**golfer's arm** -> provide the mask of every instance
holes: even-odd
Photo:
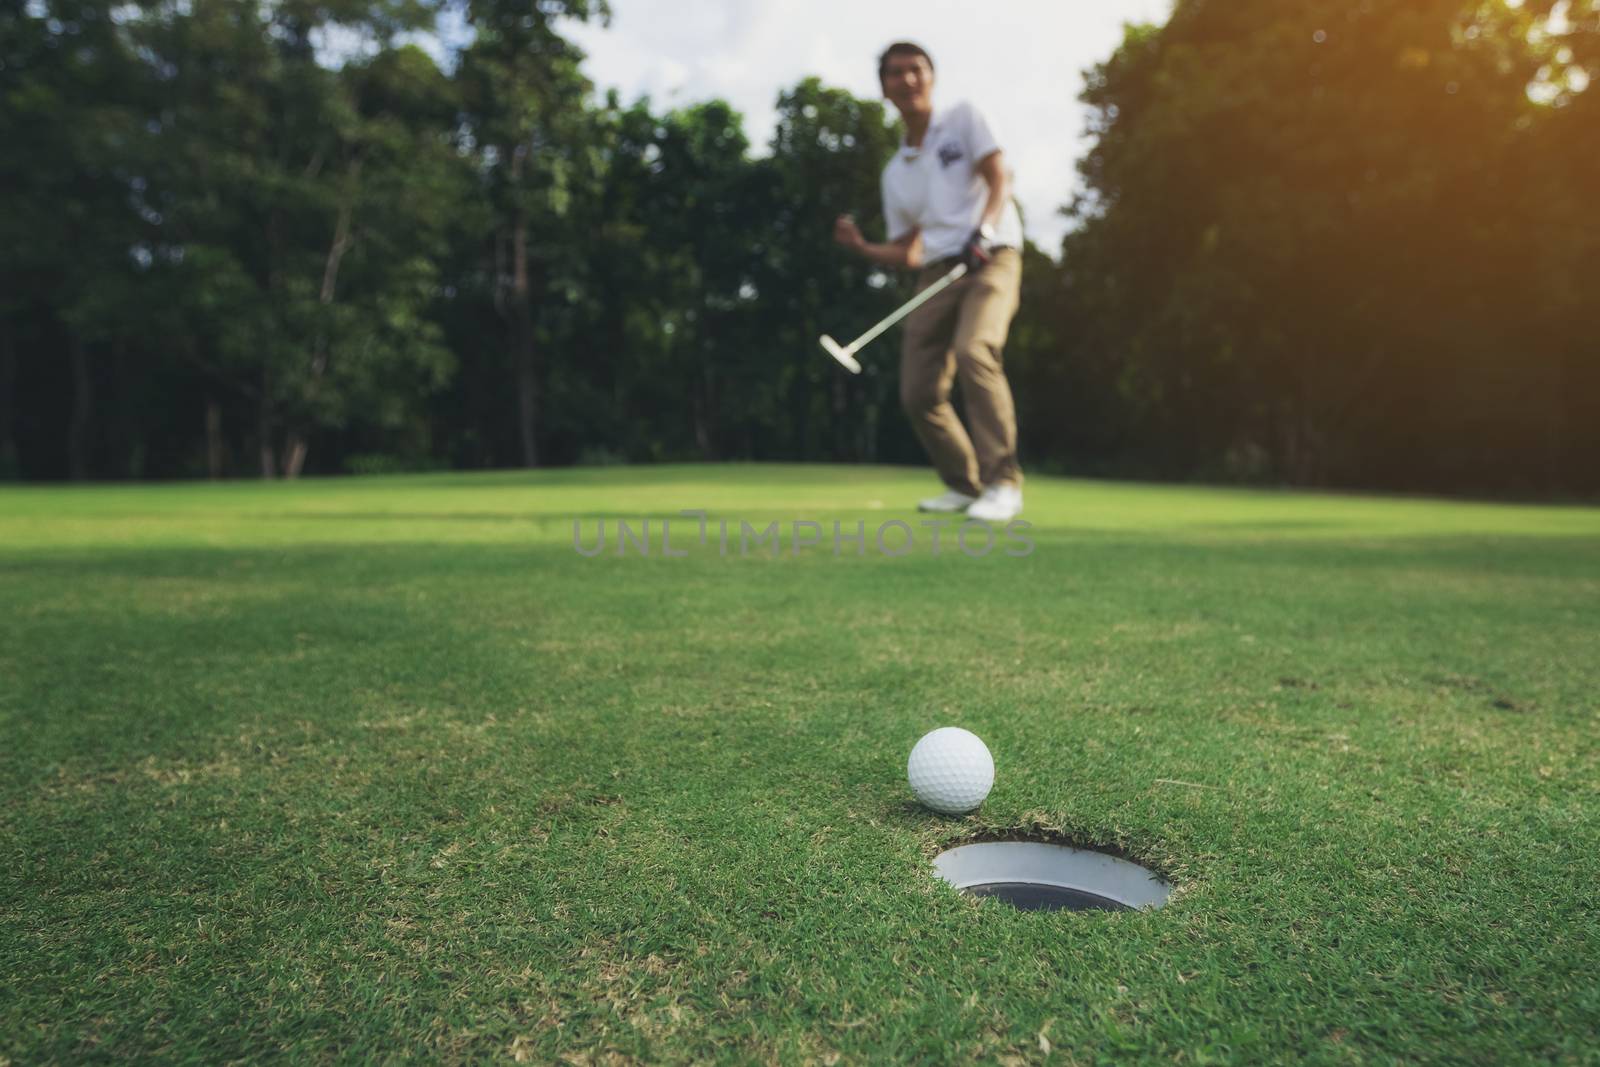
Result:
[[[1010,178],[1005,166],[1002,150],[997,149],[982,160],[978,166],[978,172],[987,184],[989,189],[988,199],[980,223],[998,228],[1006,206],[1012,195]]]
[[[923,264],[923,243],[920,228],[911,231],[895,241],[886,243],[865,243],[859,247],[860,254],[875,264],[892,269],[919,269]]]

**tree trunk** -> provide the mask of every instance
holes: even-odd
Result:
[[[696,443],[703,461],[716,462],[719,458],[715,442],[714,423],[716,410],[716,397],[714,372],[709,362],[705,362],[693,398],[694,423]]]
[[[258,401],[258,431],[261,477],[266,480],[277,476],[276,458],[272,441],[273,425],[268,374],[264,369],[262,373],[261,389]]]
[[[507,325],[511,363],[518,403],[517,424],[523,466],[531,468],[538,464],[539,369],[534,339],[534,325],[525,210],[520,205],[512,208],[506,227],[497,233],[494,248],[497,283],[494,290],[494,306]],[[529,149],[525,144],[504,149],[503,158],[511,159],[510,176],[512,189],[519,189]]]
[[[882,390],[880,386],[876,396],[867,403],[863,415],[864,440],[863,463],[872,464],[878,463],[879,412],[881,408]]]
[[[75,481],[87,480],[89,473],[90,451],[92,443],[93,388],[87,348],[79,333],[68,331],[68,350],[73,383],[73,401],[68,430],[68,457],[70,478]]]
[[[519,436],[521,444],[523,465],[530,468],[538,466],[537,431],[540,399],[529,280],[526,224],[519,211],[514,223],[512,235],[513,278],[510,314],[513,363],[517,381]]]
[[[339,271],[343,257],[356,241],[352,233],[353,202],[364,159],[358,155],[350,163],[346,170],[346,179],[336,218],[334,235],[324,262],[324,272],[319,293],[319,302],[325,309],[334,302]],[[295,479],[301,476],[309,448],[308,434],[296,426],[288,432],[285,444],[284,478]],[[331,341],[325,332],[319,332],[315,338],[310,377],[305,386],[307,402],[313,402],[327,370]]]
[[[298,432],[290,432],[286,437],[284,460],[284,478],[289,479],[296,479],[301,475],[308,450],[308,439]]]
[[[222,478],[223,468],[222,412],[220,403],[213,397],[208,397],[206,405],[205,422],[207,448],[206,452],[208,477],[211,481]]]
[[[833,457],[836,462],[845,462],[853,459],[859,462],[860,457],[856,439],[859,427],[849,425],[846,385],[843,375],[831,374],[831,432]]]
[[[719,379],[712,361],[706,360],[702,362],[704,378],[706,417],[705,442],[705,459],[709,462],[719,462],[723,457],[719,442],[719,423],[722,415],[720,399]]]
[[[20,467],[15,435],[16,360],[13,328],[9,320],[0,319],[0,479],[19,477]]]
[[[1572,393],[1569,379],[1567,353],[1560,345],[1553,354],[1551,370],[1548,380],[1547,402],[1549,415],[1545,435],[1545,459],[1547,470],[1544,486],[1546,492],[1554,495],[1577,487],[1569,479],[1567,467],[1567,423]]]
[[[712,442],[708,415],[705,409],[704,401],[700,397],[696,396],[693,403],[694,419],[694,430],[696,445],[703,462],[715,462],[715,451]]]

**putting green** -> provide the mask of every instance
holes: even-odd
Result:
[[[937,557],[908,502],[937,489],[925,473],[901,469],[731,465],[213,485],[0,489],[0,1062],[366,1060],[913,1062],[1593,1062],[1600,1043],[1600,697],[1600,510],[1031,479],[1027,487],[1030,554],[968,557],[946,531]],[[1023,912],[963,897],[930,877],[929,858],[950,843],[1019,828],[1050,839],[1112,846],[1170,876],[1178,889],[1159,912]],[[998,765],[994,793],[973,818],[938,818],[912,805],[902,774],[908,748],[926,729],[950,723],[980,733]],[[651,527],[651,554],[581,556],[601,521]],[[781,532],[782,551],[718,552],[718,521]],[[898,520],[918,539],[901,558],[878,553],[873,532]],[[833,522],[867,531],[864,554],[832,552]],[[823,542],[792,555],[789,536],[799,521],[818,522]],[[710,514],[703,546],[686,508]],[[682,557],[660,554],[663,518]]]

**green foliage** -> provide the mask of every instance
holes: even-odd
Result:
[[[1065,254],[1086,284],[1081,296],[1098,345],[1118,355],[1122,396],[1156,463],[1174,473],[1213,472],[1233,455],[1261,453],[1279,476],[1292,481],[1539,489],[1593,487],[1592,447],[1572,448],[1556,439],[1583,426],[1579,396],[1555,374],[1557,353],[1579,338],[1570,333],[1551,346],[1548,296],[1565,288],[1563,273],[1539,266],[1593,245],[1598,228],[1580,222],[1563,232],[1541,222],[1555,185],[1573,189],[1568,150],[1548,140],[1564,115],[1527,98],[1547,48],[1527,46],[1529,14],[1518,9],[1445,0],[1404,4],[1190,2],[1179,3],[1166,28],[1134,28],[1116,56],[1093,72],[1084,99],[1097,110],[1097,143],[1082,168],[1088,188]]]
[[[316,62],[311,41],[320,30],[362,28],[382,38],[420,25],[414,5],[237,4],[229,0],[197,0],[183,7],[113,8],[62,4],[20,24],[54,46],[15,67],[32,87],[67,76],[61,60],[69,40],[97,31],[87,69],[97,75],[81,106],[46,103],[26,143],[49,145],[52,130],[70,131],[52,154],[61,170],[104,176],[105,193],[94,195],[51,180],[49,167],[31,166],[7,185],[38,185],[40,197],[65,198],[68,214],[41,210],[22,215],[15,247],[60,256],[53,270],[26,262],[6,265],[39,288],[45,328],[26,340],[40,346],[59,336],[73,352],[93,344],[86,380],[117,380],[103,364],[154,336],[162,343],[141,353],[145,375],[163,375],[178,361],[193,383],[191,426],[199,430],[201,397],[228,399],[231,412],[252,424],[264,469],[297,471],[310,433],[346,425],[357,408],[380,427],[448,377],[452,360],[427,312],[438,284],[433,265],[441,250],[437,202],[457,164],[438,128],[451,117],[449,83],[420,50],[399,47],[335,71]],[[28,122],[30,111],[7,105],[7,122]],[[105,215],[97,224],[73,221],[92,207]],[[74,423],[85,413],[83,397],[74,401]]]
[[[773,142],[753,152],[739,115],[716,99],[671,108],[595,98],[565,24],[610,17],[604,3],[481,0],[456,6],[471,35],[443,68],[407,39],[431,28],[440,8],[424,0],[215,0],[118,6],[96,0],[14,0],[0,9],[0,263],[0,469],[35,478],[342,471],[345,455],[431,455],[456,466],[561,465],[602,453],[635,460],[756,458],[923,461],[896,404],[894,334],[870,351],[862,377],[845,376],[815,348],[818,335],[863,329],[907,295],[907,285],[839,252],[828,232],[841,211],[881,234],[878,177],[897,140],[882,105],[807,79],[781,93]],[[1093,142],[1061,259],[1027,248],[1023,300],[1007,355],[1030,469],[1463,490],[1586,492],[1600,487],[1600,367],[1588,322],[1600,169],[1600,9],[1588,4],[1183,0],[1166,26],[1130,26],[1120,48],[1087,76]]]
[[[769,332],[786,359],[770,370],[763,408],[795,424],[795,435],[779,456],[911,460],[919,454],[899,418],[894,373],[898,365],[892,343],[883,345],[864,364],[863,376],[852,379],[829,360],[817,356],[816,340],[821,334],[863,330],[911,293],[905,285],[838,251],[831,241],[832,220],[841,212],[853,213],[865,232],[885,238],[878,178],[898,144],[898,132],[887,123],[883,104],[863,101],[809,78],[778,98],[778,123],[773,140],[765,253],[756,283],[765,310],[780,327]],[[910,446],[885,450],[884,438]]]
[[[547,350],[563,338],[560,305],[572,302],[582,285],[578,199],[600,181],[598,128],[587,100],[591,87],[578,67],[583,54],[559,34],[553,20],[562,16],[581,20],[608,15],[604,4],[575,2],[528,5],[517,0],[477,0],[466,8],[475,37],[461,55],[457,76],[463,107],[456,137],[479,176],[486,232],[474,235],[488,249],[491,261],[474,273],[474,297],[492,308],[504,340],[503,361],[496,361],[515,398],[519,461],[530,467],[541,461],[551,369]]]

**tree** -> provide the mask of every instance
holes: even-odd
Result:
[[[730,426],[746,392],[743,366],[761,343],[757,326],[762,318],[752,277],[762,253],[757,185],[758,170],[749,159],[740,115],[718,100],[654,117],[643,100],[626,111],[613,111],[604,224],[596,251],[607,277],[596,287],[618,327],[607,339],[610,352],[599,356],[625,377],[630,425],[652,411],[683,411],[682,436],[657,431],[652,441],[631,441],[629,452],[646,456],[662,452],[716,459],[728,452]]]
[[[1535,128],[1525,166],[1529,175],[1527,198],[1534,211],[1535,261],[1530,272],[1536,281],[1537,342],[1549,353],[1550,367],[1541,409],[1552,413],[1545,429],[1549,461],[1568,474],[1557,489],[1591,489],[1600,483],[1600,375],[1600,348],[1592,338],[1593,280],[1600,271],[1600,219],[1595,218],[1596,189],[1600,189],[1600,6],[1592,0],[1561,5],[1552,0],[1529,4],[1531,24],[1525,29],[1540,46],[1541,69],[1535,91],[1549,112]],[[1558,21],[1551,19],[1558,7],[1565,16]]]
[[[885,417],[896,409],[892,349],[880,349],[856,379],[817,353],[819,335],[869,326],[908,294],[909,279],[896,279],[841,251],[831,240],[833,219],[842,212],[854,213],[865,231],[883,233],[879,176],[898,145],[897,129],[887,123],[882,103],[862,100],[810,77],[778,97],[778,123],[764,169],[760,268],[755,284],[768,325],[758,401],[748,409],[760,421],[745,430],[758,454],[841,459],[875,459],[896,448],[907,459],[917,454],[899,421]]]
[[[1082,224],[1067,248],[1106,319],[1106,343],[1121,355],[1123,394],[1167,471],[1263,470],[1302,483],[1466,484],[1485,477],[1516,479],[1527,426],[1518,403],[1503,402],[1509,382],[1521,391],[1533,377],[1516,354],[1528,341],[1530,231],[1522,166],[1538,117],[1524,92],[1539,58],[1516,41],[1520,15],[1510,8],[1448,0],[1353,7],[1320,0],[1293,5],[1187,0],[1164,29],[1135,28],[1115,57],[1092,72],[1085,98],[1097,113],[1096,145],[1082,168],[1089,192],[1075,207]]]
[[[493,304],[504,325],[517,405],[518,434],[523,466],[537,466],[541,452],[541,394],[548,368],[536,333],[549,294],[566,290],[581,238],[568,224],[574,187],[595,179],[598,166],[591,109],[586,106],[591,86],[580,72],[581,51],[559,35],[553,21],[561,16],[580,20],[610,17],[604,0],[557,0],[531,5],[513,0],[475,0],[466,10],[475,38],[462,56],[457,77],[464,103],[462,142],[475,153],[492,220],[488,241],[493,256]]]
[[[143,210],[161,221],[149,251],[176,352],[214,385],[207,398],[207,422],[214,430],[220,408],[215,389],[225,390],[254,407],[254,438],[262,476],[302,472],[314,431],[341,425],[358,409],[388,420],[448,372],[449,360],[422,312],[432,298],[432,258],[438,246],[437,200],[453,158],[440,131],[450,112],[447,83],[428,58],[415,48],[380,50],[378,57],[334,70],[318,61],[314,39],[335,25],[385,41],[423,16],[415,5],[283,3],[266,7],[223,0],[197,0],[183,8],[160,8],[130,26],[131,37],[164,88],[147,122],[154,131]],[[360,272],[364,285],[341,289],[341,277]]]
[[[0,357],[0,472],[19,468],[17,409],[11,405],[24,378],[37,386],[55,366],[46,354],[59,347],[67,354],[63,404],[46,404],[47,418],[59,423],[65,473],[76,480],[90,476],[98,433],[97,348],[103,358],[116,340],[113,324],[137,310],[133,249],[147,227],[126,205],[137,175],[127,165],[142,138],[137,105],[150,88],[119,34],[110,4],[89,0],[56,0],[44,5],[8,1],[0,7],[0,202]]]

